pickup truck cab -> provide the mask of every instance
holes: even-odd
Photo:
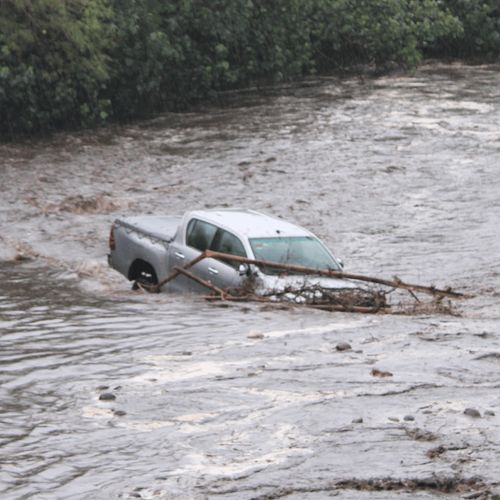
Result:
[[[175,267],[182,267],[207,250],[258,260],[297,265],[322,269],[341,270],[341,264],[317,237],[305,229],[281,219],[250,210],[232,209],[202,210],[188,212],[183,216],[141,216],[116,219],[111,227],[109,265],[131,280],[152,284],[158,283],[172,272]],[[298,286],[306,280],[327,288],[354,288],[353,283],[343,279],[285,275],[276,269],[245,265],[228,259],[205,258],[193,266],[190,272],[222,289],[242,288],[251,276],[261,292]],[[206,288],[183,274],[165,284],[165,289],[178,292],[200,291],[207,292]]]

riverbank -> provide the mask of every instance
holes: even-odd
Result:
[[[195,103],[211,101],[221,92],[253,86],[257,82],[276,84],[313,76],[335,73],[367,65],[382,71],[392,68],[416,68],[425,57],[496,58],[500,51],[500,17],[495,0],[489,0],[472,5],[448,0],[405,1],[373,0],[367,2],[332,0],[278,0],[271,4],[238,0],[222,0],[207,7],[196,0],[166,3],[159,0],[143,2],[104,0],[24,3],[4,1],[0,26],[0,136],[4,139],[43,134],[51,131],[84,128],[125,121],[160,111],[192,110]]]

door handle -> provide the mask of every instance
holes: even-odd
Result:
[[[179,259],[183,260],[185,258],[184,254],[183,254],[179,252],[175,252],[175,256]]]
[[[219,274],[219,271],[216,269],[212,267],[208,267],[208,270],[210,274],[214,274],[215,275]]]

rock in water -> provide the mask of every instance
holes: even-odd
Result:
[[[103,393],[99,396],[99,400],[104,401],[112,401],[116,399],[116,397],[114,394],[110,393]]]
[[[336,350],[339,351],[346,351],[351,350],[351,346],[349,343],[345,342],[339,342],[336,346]]]
[[[252,331],[248,333],[247,338],[252,339],[262,339],[264,338],[264,334],[260,332]]]
[[[391,372],[387,371],[383,371],[376,368],[375,368],[371,370],[371,375],[375,377],[379,377],[381,378],[388,377],[392,377],[393,375]]]
[[[475,418],[481,418],[481,414],[480,413],[477,409],[471,408],[466,408],[463,413],[468,416]]]

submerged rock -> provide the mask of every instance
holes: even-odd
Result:
[[[440,446],[433,448],[427,451],[426,454],[429,458],[434,459],[446,452],[446,448],[444,446],[440,445]]]
[[[463,413],[468,416],[472,417],[473,418],[481,418],[481,414],[480,413],[477,409],[471,408],[466,408]]]
[[[346,351],[351,350],[351,345],[347,342],[339,342],[336,346],[336,350],[339,351]]]
[[[391,372],[387,371],[380,370],[376,368],[375,368],[371,370],[371,375],[375,377],[379,377],[381,378],[388,377],[392,377],[393,375]]]
[[[252,339],[262,339],[264,338],[264,334],[260,332],[252,331],[248,333],[247,338]]]
[[[110,393],[103,393],[99,396],[99,400],[104,401],[112,401],[116,399],[116,397],[114,394]]]
[[[425,429],[415,428],[413,429],[405,428],[405,431],[408,437],[417,441],[434,441],[439,437],[433,433],[429,431],[423,430]]]

